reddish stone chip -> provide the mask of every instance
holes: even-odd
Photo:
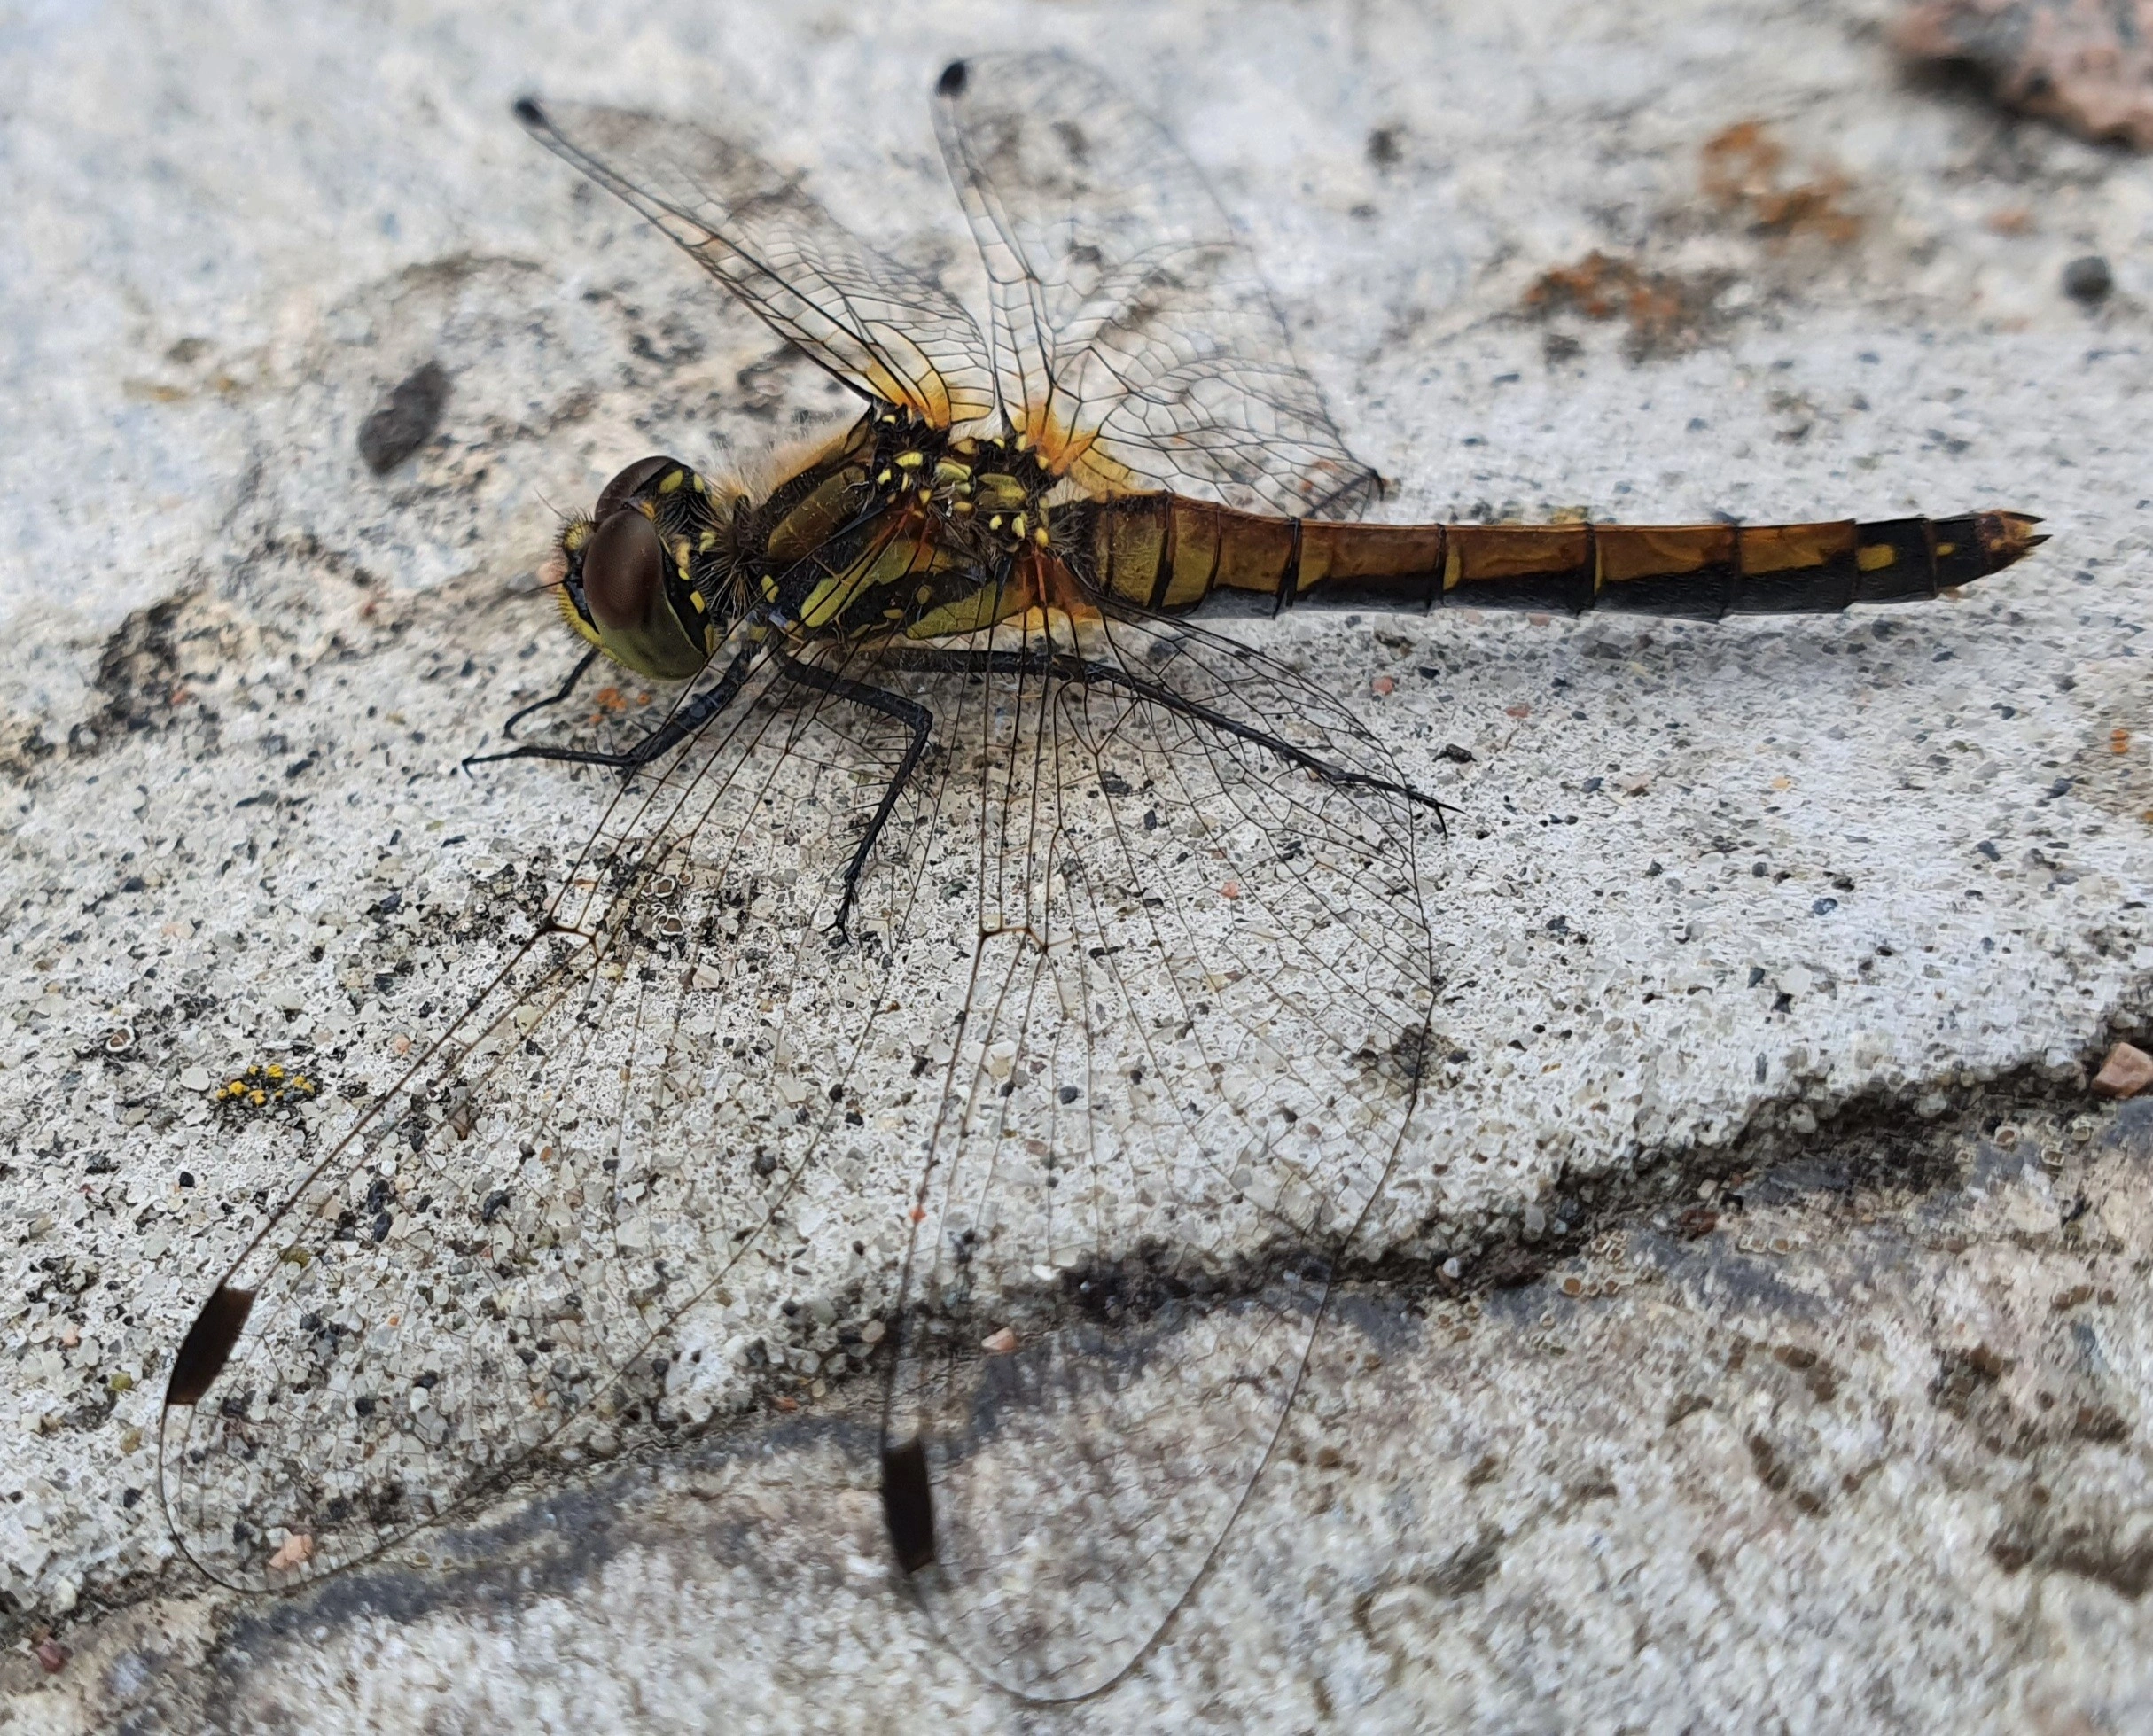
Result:
[[[2092,1085],[2095,1094],[2119,1100],[2132,1097],[2153,1083],[2153,1056],[2128,1043],[2118,1042],[2111,1048]]]

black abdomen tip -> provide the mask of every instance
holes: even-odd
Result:
[[[968,69],[965,62],[960,59],[951,62],[942,72],[936,88],[938,95],[946,98],[954,98],[962,95],[965,90],[968,80]]]
[[[525,97],[516,100],[512,105],[512,112],[519,121],[529,128],[541,128],[547,125],[546,118],[535,97]]]

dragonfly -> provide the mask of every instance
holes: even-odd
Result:
[[[220,1584],[285,1590],[367,1559],[533,1476],[879,1378],[880,1486],[894,1571],[940,1637],[982,1678],[1026,1700],[1072,1700],[1111,1688],[1163,1641],[1280,1447],[1338,1273],[1399,1157],[1427,1079],[1439,952],[1424,896],[1444,814],[1346,703],[1216,617],[1291,608],[1616,610],[1705,619],[1923,599],[2000,571],[2040,541],[2018,512],[1782,525],[1366,523],[1380,479],[1349,452],[1234,226],[1163,127],[1089,66],[1031,51],[959,60],[934,89],[934,128],[985,268],[988,315],[845,230],[792,176],[714,131],[635,112],[527,100],[515,112],[535,139],[657,226],[774,331],[862,401],[857,420],[770,476],[733,477],[660,454],[628,464],[558,534],[549,578],[582,656],[557,693],[511,718],[503,759],[613,768],[625,775],[548,901],[484,905],[439,969],[466,1010],[340,1133],[211,1292],[174,1358],[161,1419],[160,1492],[178,1547]],[[678,689],[661,723],[620,751],[515,734],[604,662]]]

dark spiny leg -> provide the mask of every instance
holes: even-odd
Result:
[[[1069,658],[1065,662],[1077,666],[1059,671],[1065,678],[1120,686],[1156,705],[1201,722],[1216,730],[1254,743],[1339,787],[1366,787],[1400,795],[1432,811],[1440,829],[1447,806],[1437,798],[1402,783],[1335,767],[1278,737],[1237,721],[1161,686],[1137,678],[1114,665]]]
[[[880,712],[909,726],[912,737],[843,876],[843,897],[831,931],[838,939],[845,938],[860,878],[868,858],[930,743],[933,715],[926,707],[888,690],[835,674],[776,652],[778,670],[792,681]]]
[[[595,645],[587,651],[556,692],[514,712],[505,720],[502,731],[504,739],[514,743],[516,727],[528,715],[566,702],[601,653]]]
[[[521,759],[531,759],[601,766],[628,771],[638,769],[695,733],[731,703],[745,684],[758,647],[751,644],[740,652],[717,684],[623,753],[608,753],[527,743],[507,751],[466,757],[464,766]]]
[[[891,660],[897,666],[943,673],[972,673],[988,669],[1001,673],[1046,672],[1069,681],[1119,686],[1162,708],[1259,746],[1337,786],[1371,788],[1400,796],[1433,812],[1439,829],[1450,806],[1411,786],[1336,767],[1278,737],[1236,720],[1154,682],[1144,681],[1117,666],[1064,654],[1040,656],[1026,652],[942,652],[923,650],[895,654]]]

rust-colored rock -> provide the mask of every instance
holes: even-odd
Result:
[[[2055,119],[2092,139],[2125,141],[2140,149],[2153,149],[2153,0],[1915,0],[1893,31],[1899,48],[1920,58],[1970,62],[1993,80],[1999,98],[2012,106]]]
[[[2132,1097],[2153,1083],[2153,1056],[2128,1043],[2118,1042],[2111,1048],[2092,1086],[2096,1094],[2118,1100]]]

